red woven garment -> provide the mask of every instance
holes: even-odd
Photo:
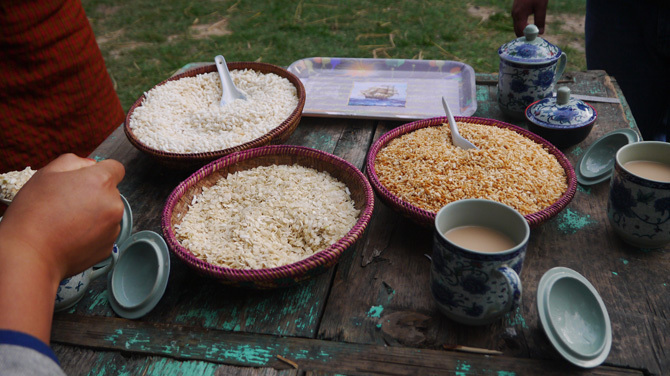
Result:
[[[123,122],[124,114],[90,25],[79,0],[51,1],[19,0],[0,1],[0,90],[0,172],[24,169],[27,165],[35,169],[40,168],[62,153],[70,152],[86,157],[117,127]]]

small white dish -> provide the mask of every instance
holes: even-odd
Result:
[[[9,200],[5,198],[1,197],[0,198],[0,203],[4,204],[8,206],[11,204],[12,200]]]
[[[537,293],[537,307],[542,326],[549,340],[559,353],[567,360],[573,364],[583,368],[592,368],[602,364],[609,354],[612,343],[612,333],[610,319],[603,301],[596,290],[590,282],[580,274],[571,269],[563,267],[555,267],[545,273],[539,283]]]

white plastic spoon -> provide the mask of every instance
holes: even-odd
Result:
[[[442,103],[448,118],[449,126],[451,131],[452,141],[453,144],[463,149],[478,149],[475,145],[460,135],[457,128],[456,122],[453,116],[445,98],[442,96]]]
[[[234,84],[230,76],[226,61],[222,55],[215,56],[215,61],[219,75],[221,80],[222,88],[222,97],[220,103],[221,107],[222,106],[235,100],[236,99],[240,99],[247,100],[246,95],[237,89]]]

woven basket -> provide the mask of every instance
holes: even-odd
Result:
[[[447,117],[437,117],[408,123],[384,134],[373,144],[368,153],[366,171],[372,186],[382,201],[394,210],[402,214],[422,226],[433,228],[436,213],[422,209],[403,200],[387,190],[380,182],[375,169],[375,161],[378,153],[392,140],[403,135],[422,128],[441,125],[448,122]],[[555,202],[546,209],[533,213],[524,216],[528,222],[531,228],[538,226],[556,215],[567,206],[574,196],[577,185],[576,175],[572,166],[563,153],[550,143],[533,133],[514,125],[491,119],[486,119],[474,117],[455,117],[455,121],[487,125],[510,129],[525,137],[544,146],[549,153],[555,156],[565,171],[567,178],[568,187],[565,193]]]
[[[164,236],[171,251],[180,259],[201,274],[215,278],[226,284],[259,289],[268,289],[290,286],[319,274],[336,264],[343,252],[361,236],[370,220],[374,204],[374,193],[365,175],[358,169],[345,160],[333,155],[313,149],[297,146],[280,145],[263,147],[234,153],[210,163],[197,171],[176,187],[167,200],[162,217],[162,227]],[[220,179],[231,173],[250,169],[258,166],[281,165],[292,165],[297,164],[329,173],[348,187],[356,209],[360,210],[359,220],[347,234],[329,247],[301,261],[280,267],[265,269],[234,269],[213,265],[198,258],[178,242],[175,236],[174,226],[180,222],[194,195],[202,193],[202,188],[212,186]]]
[[[250,69],[258,72],[276,74],[287,79],[296,87],[298,99],[298,105],[282,123],[264,135],[258,138],[237,146],[221,150],[201,153],[177,153],[158,150],[146,145],[135,136],[129,125],[131,116],[136,108],[142,105],[145,98],[144,94],[134,103],[127,113],[124,128],[125,134],[132,145],[164,165],[168,167],[184,170],[193,170],[201,167],[207,163],[231,153],[271,144],[283,144],[296,129],[300,121],[306,97],[305,89],[299,78],[281,67],[265,63],[255,62],[233,62],[227,64],[230,71],[235,70]],[[169,81],[178,80],[185,77],[193,77],[200,74],[212,72],[217,72],[216,64],[196,68],[174,76],[160,83],[156,86],[162,85]]]

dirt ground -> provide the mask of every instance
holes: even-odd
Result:
[[[578,51],[585,52],[584,41],[584,16],[580,16],[568,14],[548,14],[545,21],[545,33],[541,36],[551,43],[557,45],[566,45]],[[493,7],[470,6],[467,13],[476,18],[480,18],[482,22],[486,21],[491,15],[501,11]],[[531,16],[528,22],[533,23],[533,17]]]

